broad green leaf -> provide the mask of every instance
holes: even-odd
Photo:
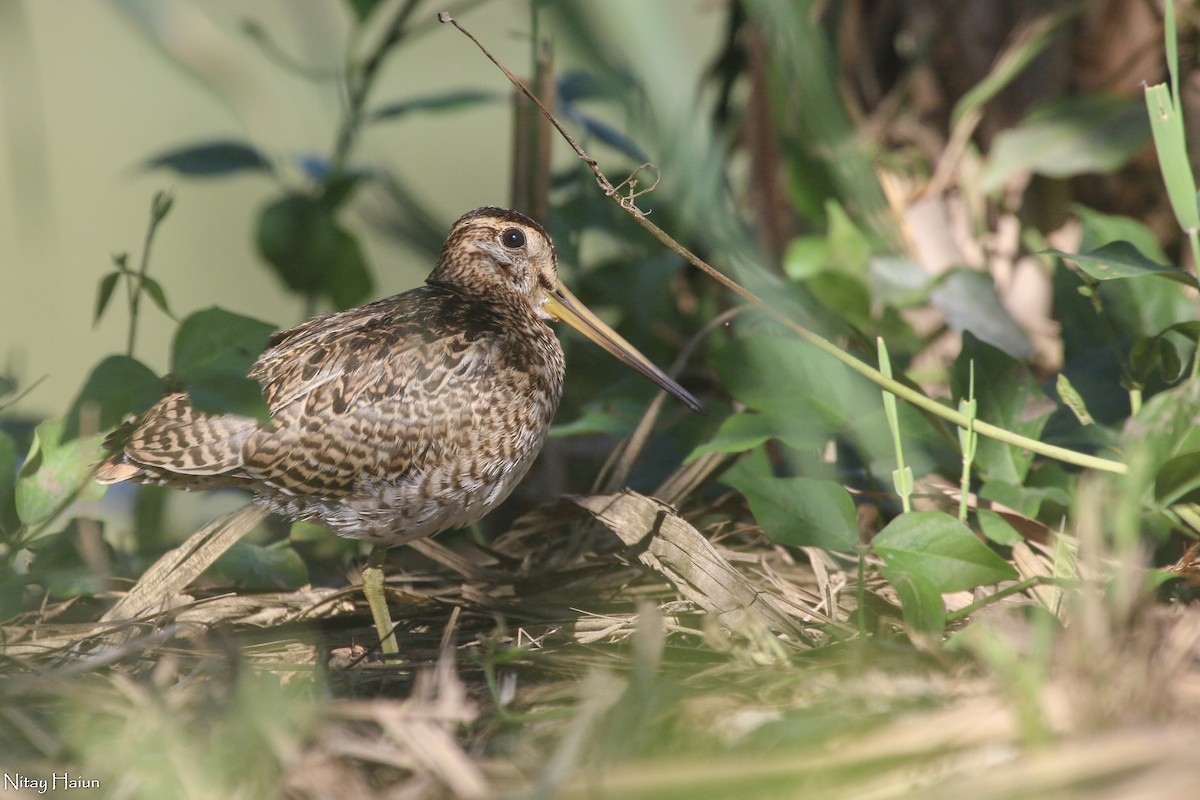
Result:
[[[290,194],[267,206],[261,213],[256,231],[256,244],[261,255],[290,289],[308,295],[322,295],[330,297],[342,309],[364,301],[373,287],[357,240],[336,221],[331,205],[305,194]]]
[[[1159,469],[1155,478],[1155,497],[1161,504],[1168,505],[1183,501],[1197,502],[1200,498],[1196,497],[1187,498],[1200,487],[1200,451],[1193,451],[1182,453],[1167,460]]]
[[[998,513],[988,509],[978,509],[976,513],[981,531],[989,540],[1003,546],[1012,546],[1024,540],[1021,534]]]
[[[1042,486],[1018,484],[997,480],[990,480],[979,490],[979,495],[982,499],[996,502],[1013,509],[1026,516],[1036,518],[1041,511],[1043,503],[1050,501],[1064,508],[1070,506],[1071,494],[1059,486]]]
[[[798,281],[809,280],[826,270],[830,262],[831,249],[828,238],[824,236],[811,235],[797,237],[789,244],[783,260],[783,268],[786,275],[793,280]]]
[[[1131,243],[1143,254],[1151,260],[1166,263],[1168,259],[1155,232],[1144,223],[1134,218],[1122,215],[1104,213],[1075,203],[1070,209],[1084,224],[1079,248],[1086,252],[1097,249],[1106,244],[1116,241],[1125,241]]]
[[[929,583],[912,574],[890,570],[886,566],[883,570],[885,576],[896,592],[900,600],[902,613],[907,627],[914,632],[939,635],[945,631],[946,617],[945,605],[939,592]]]
[[[80,435],[81,414],[89,407],[97,414],[95,431],[103,431],[116,427],[127,415],[149,409],[164,393],[164,382],[151,370],[139,361],[124,355],[113,355],[103,360],[92,371],[66,416],[67,424],[63,438],[65,442]]]
[[[335,306],[341,309],[347,309],[360,304],[367,300],[374,288],[373,281],[357,238],[343,231],[343,235],[337,237],[332,267],[328,276],[328,294]]]
[[[866,279],[872,247],[868,238],[854,222],[839,203],[829,199],[826,204],[828,225],[828,239],[831,259],[840,274],[850,275],[862,280]]]
[[[12,535],[20,525],[20,519],[17,512],[15,497],[15,491],[17,476],[17,454],[15,444],[9,435],[0,430],[0,535]]]
[[[59,418],[45,421],[36,427],[33,443],[27,458],[20,471],[15,490],[15,502],[17,514],[24,525],[34,527],[48,521],[60,511],[82,490],[86,496],[96,497],[103,494],[105,488],[91,482],[91,468],[104,454],[101,435],[64,442],[62,436],[66,426],[65,419]]]
[[[762,428],[754,431],[755,435],[769,435],[802,447],[838,438],[858,448],[873,470],[886,474],[896,468],[894,450],[877,388],[827,355],[798,340],[762,335],[741,337],[714,351],[709,361],[733,396],[761,416]],[[916,475],[924,474],[933,468],[926,441],[937,447],[928,422],[906,404],[899,409],[900,425],[905,439],[903,448]],[[732,425],[755,425],[748,421]]]
[[[1183,451],[1183,446],[1188,440],[1188,436],[1196,427],[1196,421],[1200,416],[1200,381],[1188,380],[1169,390],[1161,392],[1148,399],[1137,413],[1126,422],[1120,438],[1120,448],[1126,452],[1131,452],[1136,449],[1145,449],[1151,469],[1156,470],[1177,454]]]
[[[1087,173],[1110,172],[1121,167],[1142,147],[1150,133],[1141,104],[1129,98],[1109,95],[1090,94],[1070,96],[1037,109],[1017,127],[1000,132],[994,140],[982,178],[983,191],[989,193],[997,189],[1014,175],[1029,172],[1061,178]]]
[[[211,571],[235,583],[241,588],[255,590],[272,590],[295,589],[308,583],[307,568],[298,554],[289,546],[260,546],[240,541],[235,543],[213,563]]]
[[[1175,344],[1163,336],[1152,336],[1139,341],[1131,349],[1128,357],[1130,370],[1134,379],[1143,384],[1148,380],[1156,369],[1161,371],[1164,380],[1169,383],[1175,382],[1182,372],[1183,365]]]
[[[172,376],[186,387],[193,402],[198,409],[211,413],[233,412],[265,419],[267,412],[259,384],[246,376],[274,331],[273,325],[213,307],[190,315],[180,325],[174,341],[172,360]]]
[[[1200,289],[1200,285],[1195,276],[1175,266],[1156,262],[1143,255],[1131,242],[1117,241],[1085,253],[1072,254],[1054,248],[1043,251],[1076,263],[1087,275],[1099,281],[1134,278],[1157,275]]]
[[[802,478],[779,478],[735,474],[727,481],[746,497],[754,516],[769,538],[779,543],[796,546],[813,546],[842,551],[852,551],[859,538],[855,511],[852,499],[840,484],[830,481]]]
[[[973,360],[975,371],[975,397],[978,404],[977,419],[1037,440],[1055,406],[1043,393],[1024,365],[998,349],[979,340],[968,332],[963,337],[963,346],[952,370],[951,385],[955,402],[967,397],[970,378],[970,365]],[[1033,458],[1029,451],[985,437],[980,437],[974,466],[985,479],[1022,483]]]
[[[372,119],[378,121],[393,119],[417,112],[439,112],[459,110],[487,103],[497,102],[504,99],[505,95],[492,91],[463,89],[431,95],[426,95],[393,102],[383,106],[372,113]]]
[[[272,168],[270,162],[255,148],[245,143],[234,141],[213,141],[167,151],[151,158],[143,164],[143,169],[168,168],[186,176],[203,177],[221,176],[248,171],[270,172]]]
[[[984,273],[966,269],[956,269],[945,274],[931,291],[929,295],[931,302],[942,311],[951,329],[960,332],[969,332],[979,339],[1018,359],[1024,359],[1032,355],[1032,346],[1027,335],[1002,304],[991,277]]]
[[[1105,336],[1095,321],[1095,310],[1086,300],[1077,320],[1066,309],[1067,298],[1056,294],[1055,314],[1064,324],[1064,342],[1069,353],[1080,352],[1083,347],[1111,348],[1108,337],[1115,334],[1118,339],[1138,340],[1150,336],[1163,334],[1174,325],[1195,324],[1196,311],[1192,301],[1172,280],[1103,281],[1096,286],[1106,316],[1115,330]],[[1146,257],[1159,264],[1170,263],[1153,231],[1143,224],[1128,217],[1105,214],[1076,205],[1073,210],[1083,222],[1083,234],[1080,249],[1087,253],[1113,241],[1127,241]],[[1082,384],[1077,384],[1094,408],[1093,415],[1101,419],[1094,411],[1101,403],[1110,402],[1093,391],[1084,393]],[[1116,383],[1115,379],[1102,378],[1099,382],[1105,391]],[[1085,360],[1075,369],[1088,367],[1096,359],[1080,356]],[[1082,273],[1065,267],[1060,272]],[[1060,286],[1064,294],[1075,290]]]
[[[956,518],[940,512],[910,512],[895,518],[872,540],[872,547],[887,565],[886,576],[895,586],[900,575],[909,576],[915,581],[929,585],[940,594],[968,590],[980,586],[1017,578],[1016,570],[977,538],[971,530]]]
[[[727,417],[713,436],[697,447],[687,458],[689,462],[706,453],[713,452],[733,453],[750,450],[774,438],[798,449],[819,447],[828,437],[828,431],[821,425],[813,425],[804,415],[781,415],[769,413],[739,413]]]
[[[621,401],[603,401],[588,404],[580,417],[572,421],[555,425],[550,429],[549,436],[562,438],[581,435],[600,434],[618,437],[626,436],[635,428],[645,408],[644,404]]]

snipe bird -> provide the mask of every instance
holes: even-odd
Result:
[[[478,520],[510,494],[540,451],[563,390],[564,354],[548,322],[558,319],[572,327],[701,414],[704,406],[578,301],[559,280],[554,244],[540,224],[515,211],[487,206],[465,214],[452,226],[436,265],[423,286],[363,306],[316,318],[275,335],[248,375],[260,382],[271,415],[270,425],[245,416],[205,414],[193,408],[185,392],[171,393],[108,438],[109,455],[96,472],[100,483],[132,482],[195,489],[235,486],[254,490],[257,501],[286,518],[319,522],[341,536],[367,540],[375,544],[363,572],[363,587],[385,653],[399,652],[383,589],[383,565],[388,548]]]

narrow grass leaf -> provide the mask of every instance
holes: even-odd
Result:
[[[1172,208],[1181,227],[1186,231],[1194,231],[1200,228],[1200,208],[1198,208],[1195,182],[1188,156],[1182,116],[1165,84],[1159,84],[1146,88],[1145,95],[1149,117],[1161,174],[1165,183]]]

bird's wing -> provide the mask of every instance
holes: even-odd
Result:
[[[336,495],[348,492],[358,482],[400,481],[406,474],[448,461],[447,454],[466,444],[480,387],[479,376],[487,371],[490,348],[461,329],[441,326],[433,313],[434,304],[420,292],[409,293],[356,310],[352,317],[336,315],[293,330],[264,355],[251,374],[263,384],[275,427],[258,429],[244,444],[242,470],[251,478],[288,493]]]

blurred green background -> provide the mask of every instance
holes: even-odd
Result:
[[[127,318],[120,308],[91,325],[98,282],[117,252],[140,253],[150,199],[159,188],[173,191],[176,206],[156,239],[150,273],[165,287],[179,317],[214,304],[285,327],[302,319],[305,309],[262,265],[252,243],[258,210],[281,187],[263,171],[218,178],[184,177],[146,163],[164,152],[210,140],[245,140],[282,165],[295,186],[303,181],[298,159],[329,155],[342,102],[339,80],[353,25],[349,4],[332,0],[206,0],[200,4],[178,0],[85,0],[68,4],[2,0],[0,11],[0,370],[17,378],[22,388],[46,378],[7,413],[40,418],[63,413],[91,367],[103,356],[123,349]],[[415,113],[368,127],[352,157],[354,166],[386,170],[399,178],[445,229],[460,213],[483,204],[509,204],[512,136],[508,81],[463,36],[432,18],[439,6],[423,5],[412,37],[387,59],[370,100],[372,106],[466,90],[496,93],[500,99],[444,113]],[[376,298],[419,284],[433,264],[429,254],[414,251],[390,226],[406,213],[387,193],[369,187],[358,194],[342,220],[358,235],[374,274]],[[664,19],[658,56],[669,58],[677,97],[688,98],[719,41],[724,9],[698,0],[690,0],[655,9]],[[529,3],[521,0],[469,3],[456,13],[517,73],[528,74],[531,55]],[[153,368],[165,372],[174,323],[149,306],[144,313],[137,354]],[[314,80],[286,67],[242,27],[248,19],[268,33],[275,46],[319,77]],[[582,62],[558,36],[556,66],[562,70]],[[588,4],[597,16],[622,19],[623,3]]]

